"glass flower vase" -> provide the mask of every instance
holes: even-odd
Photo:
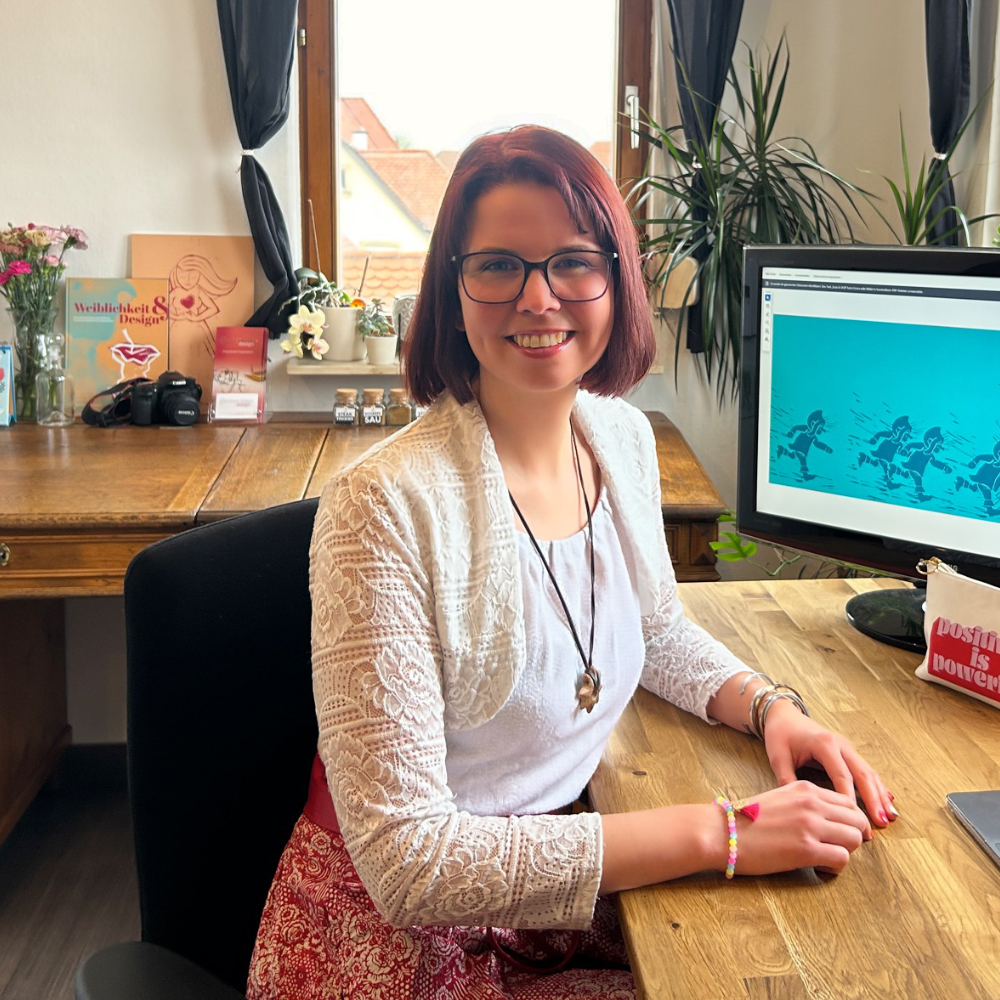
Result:
[[[75,415],[74,400],[75,389],[72,377],[62,367],[48,367],[42,369],[36,379],[36,420],[39,425],[54,427],[69,426],[73,424]]]
[[[42,308],[20,308],[11,306],[9,310],[14,324],[14,348],[18,366],[14,379],[16,399],[16,413],[18,421],[35,422],[37,413],[37,376],[45,365],[50,343],[55,337],[56,305],[52,303]]]
[[[71,425],[74,421],[74,381],[66,370],[66,339],[62,331],[55,328],[43,340],[43,355],[42,366],[36,378],[36,423],[51,427],[63,427]]]

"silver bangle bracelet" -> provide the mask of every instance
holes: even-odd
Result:
[[[797,691],[788,685],[774,682],[767,678],[770,683],[763,685],[755,691],[749,709],[748,722],[745,726],[750,733],[763,741],[766,716],[772,704],[779,698],[784,698],[792,701],[804,715],[809,716],[809,712],[803,700]],[[750,678],[744,684],[748,682]]]
[[[766,730],[766,717],[772,705],[778,700],[785,699],[793,702],[803,715],[808,716],[810,714],[801,697],[794,689],[789,688],[785,685],[779,685],[786,690],[777,690],[773,691],[761,710],[759,722],[760,737],[763,741]]]
[[[767,675],[761,672],[755,671],[751,671],[744,679],[742,684],[738,692],[739,696],[743,696],[747,686],[752,679],[758,678],[766,682],[767,685],[774,686],[774,681]]]

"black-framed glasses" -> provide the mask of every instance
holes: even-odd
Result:
[[[515,254],[502,252],[480,251],[454,256],[450,259],[458,266],[464,292],[472,301],[488,304],[512,303],[521,296],[530,273],[536,269],[541,270],[553,295],[563,302],[586,302],[601,298],[608,288],[613,262],[619,256],[614,252],[583,250],[560,251],[541,261],[529,261]]]

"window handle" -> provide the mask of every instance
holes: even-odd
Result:
[[[630,145],[633,150],[639,148],[639,88],[635,85],[625,85],[625,112],[629,119],[630,137]]]

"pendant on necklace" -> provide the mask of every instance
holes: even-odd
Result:
[[[577,699],[580,707],[590,713],[599,700],[600,694],[600,688],[599,681],[595,684],[594,676],[589,671],[585,671],[581,680],[577,693]]]

